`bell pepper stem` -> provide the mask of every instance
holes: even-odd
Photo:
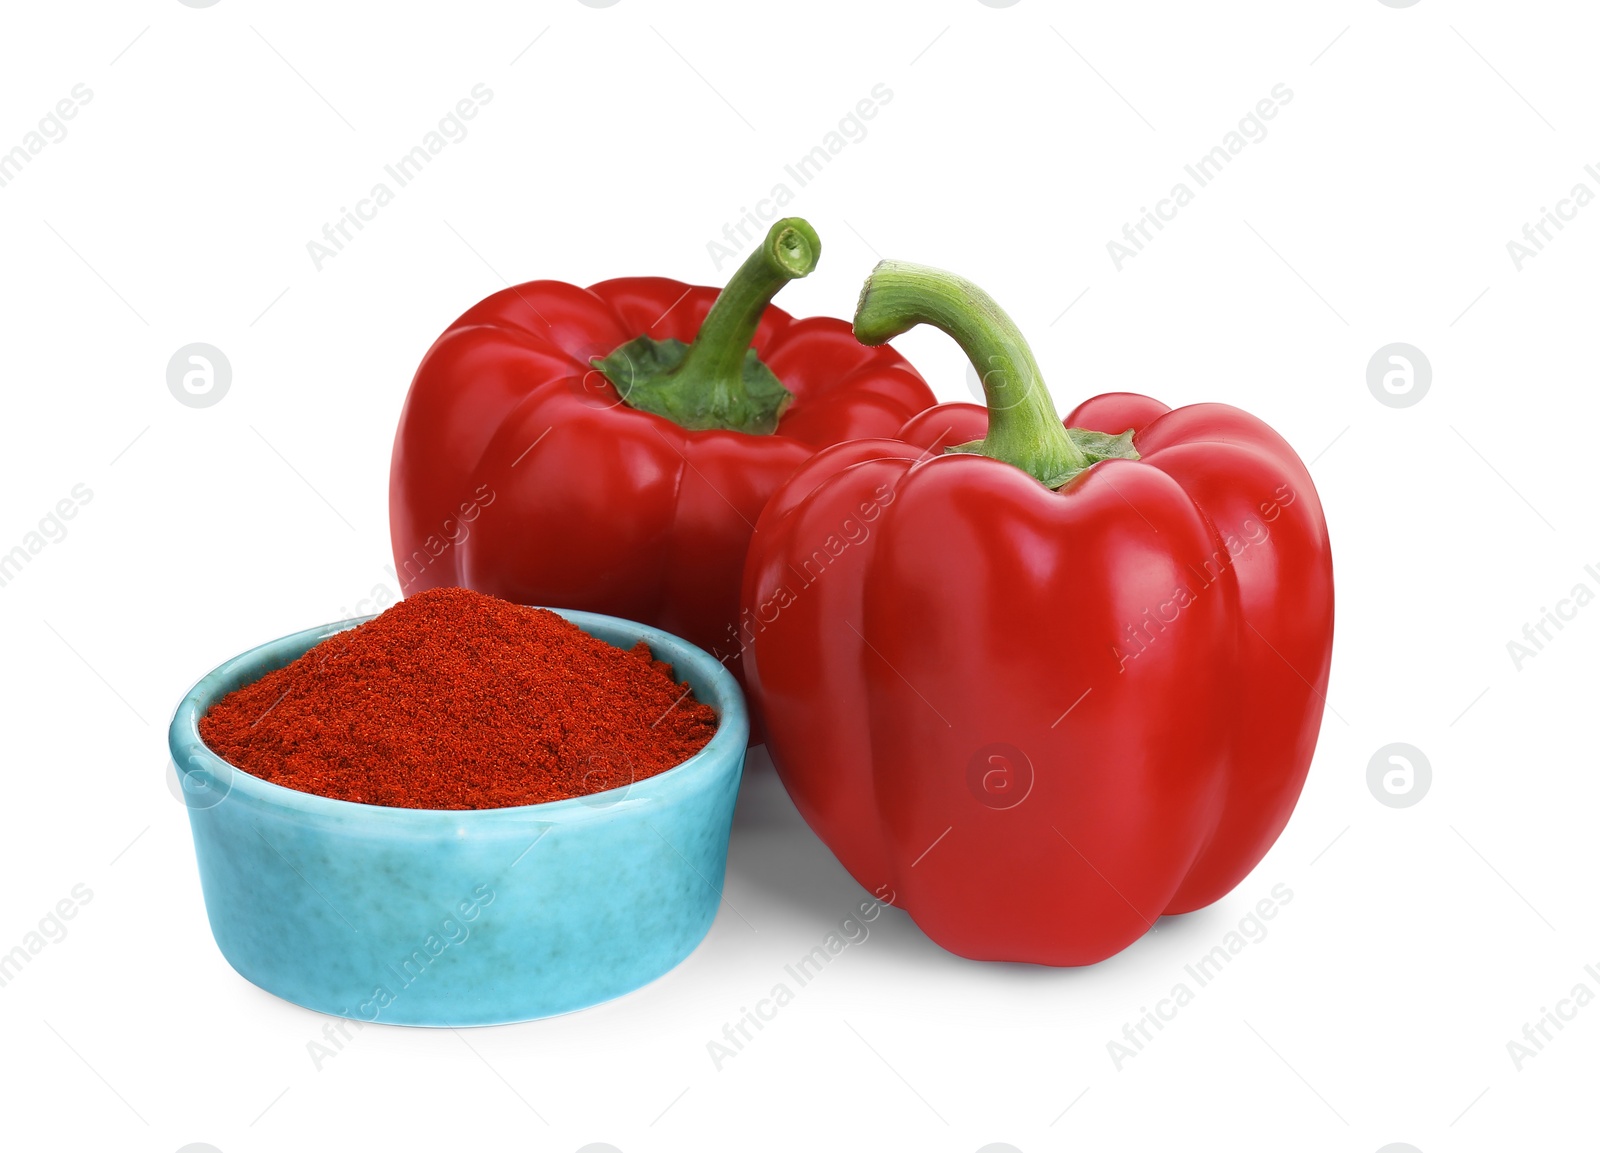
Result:
[[[864,285],[854,320],[855,337],[866,345],[879,345],[919,324],[930,324],[953,337],[981,376],[988,409],[988,433],[982,441],[954,447],[946,451],[978,453],[1019,467],[1050,488],[1058,488],[1093,462],[1066,432],[1031,350],[1016,325],[986,292],[960,276],[927,266],[888,260],[879,262]]]
[[[745,400],[744,366],[748,350],[766,309],[780,289],[791,280],[804,277],[815,268],[821,249],[819,238],[808,222],[797,217],[776,221],[760,245],[735,272],[709,309],[681,367],[674,374],[679,380],[705,389],[712,397],[713,407],[731,407]]]
[[[624,403],[692,430],[724,429],[757,435],[773,433],[793,396],[750,345],[772,298],[788,281],[807,275],[816,265],[822,247],[815,231],[800,217],[776,221],[756,250],[745,260],[713,302],[691,345],[674,338],[637,337],[590,361],[613,384]]]

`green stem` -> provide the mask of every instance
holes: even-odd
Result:
[[[746,400],[743,368],[749,347],[766,309],[781,288],[791,280],[804,277],[814,269],[820,255],[820,240],[810,224],[799,217],[776,221],[761,244],[736,271],[716,299],[705,318],[682,366],[673,375],[684,390],[702,388],[731,405]]]
[[[756,250],[742,264],[712,304],[692,344],[640,335],[592,362],[611,381],[626,404],[695,430],[726,429],[759,435],[773,433],[792,396],[750,346],[772,297],[789,281],[807,275],[816,265],[822,247],[815,231],[800,217],[776,221]]]
[[[1064,428],[1031,350],[1016,325],[987,293],[962,277],[937,269],[899,261],[881,261],[863,287],[853,324],[856,337],[865,344],[879,345],[919,324],[930,324],[951,335],[981,375],[989,414],[988,434],[982,441],[954,447],[946,451],[977,453],[1015,465],[1054,490],[1091,465],[1094,457],[1084,452]]]

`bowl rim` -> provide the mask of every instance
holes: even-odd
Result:
[[[223,687],[245,672],[251,684],[269,671],[263,666],[289,652],[294,654],[274,667],[282,667],[327,638],[371,620],[382,614],[370,614],[306,629],[262,643],[223,662],[193,684],[176,708],[168,732],[169,752],[180,779],[193,772],[227,787],[211,806],[184,804],[192,813],[226,803],[235,791],[268,808],[296,810],[309,817],[358,819],[420,826],[509,823],[525,826],[530,815],[552,820],[562,818],[597,819],[659,796],[659,790],[687,788],[700,778],[712,777],[729,762],[741,763],[748,740],[749,721],[746,702],[736,680],[723,663],[685,639],[645,623],[603,614],[551,607],[547,608],[594,636],[594,628],[607,628],[648,644],[653,656],[672,665],[674,678],[686,682],[682,666],[689,666],[713,688],[708,704],[718,713],[718,726],[711,740],[692,757],[668,769],[619,787],[553,801],[479,809],[435,809],[377,805],[328,797],[275,784],[223,759],[206,745],[198,730],[199,719],[229,690]]]

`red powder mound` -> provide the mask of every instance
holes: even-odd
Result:
[[[716,730],[718,718],[641,643],[626,651],[595,639],[554,612],[517,605],[461,588],[438,588],[410,596],[373,620],[324,640],[291,664],[222,698],[200,721],[201,738],[224,760],[260,778],[296,790],[366,804],[425,809],[482,809],[547,802],[623,786],[680,764],[704,747]]]

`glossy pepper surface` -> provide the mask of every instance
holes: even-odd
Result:
[[[393,450],[390,490],[391,537],[404,593],[442,585],[462,585],[521,603],[589,610],[644,621],[683,636],[740,670],[736,606],[746,546],[760,510],[777,485],[818,449],[855,438],[890,435],[934,400],[923,380],[896,352],[857,343],[846,320],[824,317],[797,320],[768,302],[783,284],[813,269],[821,246],[809,224],[794,218],[779,221],[722,292],[655,276],[608,280],[586,288],[551,280],[528,282],[487,297],[453,323],[426,353],[406,399]]]
[[[1117,392],[1088,399],[1062,423],[1016,327],[982,290],[948,273],[886,261],[868,281],[855,322],[858,337],[874,345],[923,322],[951,332],[982,375],[988,405],[939,405],[911,420],[898,437],[846,444],[815,456],[780,488],[758,522],[746,570],[747,671],[779,775],[803,816],[863,887],[892,896],[936,943],[966,957],[1072,966],[1100,961],[1147,933],[1159,916],[1197,909],[1225,896],[1258,862],[1284,828],[1303,786],[1322,716],[1332,645],[1333,583],[1328,533],[1311,478],[1289,445],[1261,421],[1225,404],[1198,404],[1173,410],[1145,396]]]

